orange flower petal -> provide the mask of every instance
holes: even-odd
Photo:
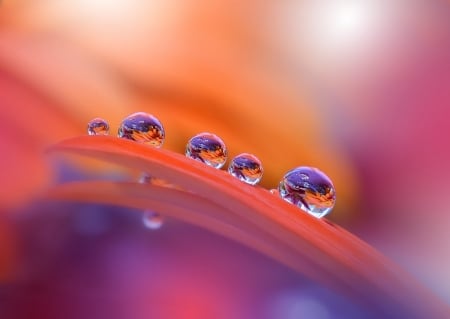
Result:
[[[77,183],[59,186],[49,192],[47,197],[68,200],[77,200],[121,205],[142,208],[154,207],[162,213],[191,222],[243,243],[284,263],[302,273],[316,280],[350,295],[358,302],[364,304],[383,317],[400,315],[411,317],[443,318],[450,314],[449,308],[404,272],[363,241],[339,227],[327,221],[313,218],[264,189],[244,184],[223,171],[217,170],[173,152],[148,147],[131,141],[105,136],[84,136],[64,141],[53,147],[51,151],[77,154],[103,160],[146,172],[180,186],[188,191],[184,191],[153,185],[142,185],[134,183],[93,182]]]

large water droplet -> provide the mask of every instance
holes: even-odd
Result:
[[[297,167],[286,174],[283,178],[278,187],[280,195],[283,199],[299,207],[308,213],[318,218],[320,218],[326,215],[333,209],[336,200],[335,189],[330,179],[322,172],[316,168],[308,167]]]
[[[217,136],[213,134],[209,133],[200,133],[190,139],[187,145],[186,150],[186,156],[202,162],[208,165],[218,169],[222,167],[225,163],[227,159],[227,151],[225,143]]]
[[[155,117],[153,115],[142,112],[139,112],[132,114],[125,118],[120,125],[118,132],[118,137],[129,139],[141,143],[153,146],[158,148],[162,146],[165,138],[165,132],[163,127],[159,120]]]
[[[109,125],[107,121],[101,118],[95,118],[89,122],[87,126],[87,131],[89,135],[108,135],[109,133]]]
[[[263,174],[263,170],[261,162],[257,157],[251,154],[246,153],[242,153],[233,158],[228,168],[228,172],[233,176],[238,178],[246,183],[253,185],[257,184],[261,179]]]
[[[163,219],[161,215],[160,214],[150,210],[146,210],[143,214],[143,223],[145,227],[149,229],[154,230],[161,228],[163,224]]]

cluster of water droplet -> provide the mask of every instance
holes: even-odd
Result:
[[[209,133],[200,133],[190,139],[187,144],[185,153],[187,157],[200,161],[209,166],[219,169],[224,166],[224,165],[227,160],[227,149],[225,143],[216,135]],[[261,180],[263,172],[262,164],[256,156],[247,153],[243,153],[233,158],[228,168],[228,171],[231,175],[248,184],[255,185]]]
[[[272,189],[270,192],[297,206],[306,212],[318,218],[325,216],[333,209],[336,200],[335,189],[330,179],[322,172],[315,168],[309,167],[298,167],[285,174],[279,184],[277,189]],[[152,115],[144,112],[138,112],[130,115],[121,122],[118,131],[118,137],[131,140],[158,148],[164,143],[165,131],[160,121]],[[189,140],[186,146],[185,156],[201,162],[211,167],[218,169],[222,168],[227,160],[227,149],[225,143],[217,135],[205,132],[196,135]],[[242,153],[233,158],[227,170],[231,175],[248,184],[255,185],[261,180],[263,173],[263,168],[260,160],[252,154]],[[88,123],[88,135],[109,135],[109,125],[104,119],[96,118]],[[156,212],[146,212],[145,222],[148,228],[156,229],[162,225],[162,218]],[[140,183],[151,183],[152,177],[145,172],[140,179]],[[158,219],[159,226],[152,227],[147,225],[149,219]]]

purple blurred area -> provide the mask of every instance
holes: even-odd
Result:
[[[29,210],[2,220],[16,228],[21,253],[9,283],[2,283],[0,287],[0,318],[158,318],[237,318],[285,319],[310,318],[324,319],[333,318],[377,318],[365,312],[364,308],[348,299],[314,283],[276,262],[238,244],[196,227],[168,219],[159,230],[147,229],[142,222],[142,212],[123,208],[94,205],[74,205],[50,203],[42,203]]]

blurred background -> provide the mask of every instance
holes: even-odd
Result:
[[[300,165],[316,166],[330,176],[337,188],[338,204],[329,218],[377,248],[450,304],[450,251],[449,240],[450,212],[445,199],[450,188],[450,110],[450,3],[446,0],[407,0],[382,1],[368,0],[304,1],[146,0],[2,0],[0,6],[0,182],[0,315],[4,318],[60,317],[157,318],[370,318],[361,308],[258,254],[209,232],[170,219],[157,232],[143,228],[140,213],[119,208],[87,205],[36,204],[33,200],[47,187],[63,181],[118,174],[117,168],[85,162],[56,162],[43,155],[44,148],[65,138],[85,134],[87,121],[99,115],[109,121],[114,135],[122,118],[135,111],[146,111],[158,117],[165,126],[167,136],[164,148],[183,153],[186,141],[195,134],[207,130],[222,137],[232,156],[242,152],[255,153],[265,165],[262,186],[273,189],[286,171]]]

